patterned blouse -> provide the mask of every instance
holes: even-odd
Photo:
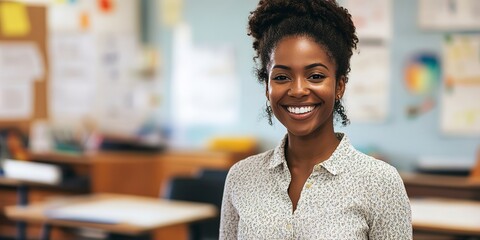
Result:
[[[225,240],[242,239],[249,240],[272,239],[346,239],[395,240],[412,239],[411,212],[408,198],[402,181],[396,169],[383,161],[377,160],[358,151],[351,145],[348,138],[341,133],[337,133],[340,143],[330,158],[315,166],[304,186],[296,209],[292,214],[292,205],[288,192],[291,177],[285,159],[284,150],[287,136],[282,140],[280,145],[274,149],[248,158],[237,163],[230,170],[226,182],[221,213],[220,238]]]

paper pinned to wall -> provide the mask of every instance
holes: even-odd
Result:
[[[224,46],[214,46],[197,47],[192,45],[191,38],[191,33],[188,26],[181,26],[176,29],[174,45],[173,96],[174,110],[173,114],[176,123],[184,125],[208,125],[223,126],[235,123],[239,117],[240,93],[240,85],[235,70],[235,57],[233,48]]]
[[[3,35],[7,37],[21,37],[25,36],[29,34],[31,30],[30,22],[27,11],[26,7],[23,3],[13,2],[2,2],[0,5],[0,27]]]
[[[480,53],[480,35],[455,35],[446,37],[444,42],[443,57],[444,74],[441,103],[441,127],[443,131],[448,134],[459,135],[472,135],[476,136],[480,135]]]
[[[4,83],[0,84],[0,118],[6,120],[20,120],[29,119],[33,114],[33,86],[30,82],[26,81],[20,81],[17,83]]]
[[[52,119],[76,118],[92,114],[96,95],[97,85],[96,80],[95,65],[96,59],[94,54],[95,44],[94,38],[91,34],[79,32],[75,34],[71,33],[56,33],[51,35],[50,42],[50,71],[51,75],[50,80],[50,97],[49,101],[50,111],[50,115]]]
[[[44,64],[38,48],[34,43],[24,42],[4,42],[0,44],[0,82],[11,81],[17,82],[18,81],[29,81],[42,79],[44,74]]]
[[[152,111],[152,105],[148,104],[148,100],[149,95],[154,89],[147,87],[148,81],[141,80],[135,73],[140,45],[137,39],[133,35],[112,33],[113,34],[105,34],[98,37],[98,48],[97,52],[100,58],[97,70],[99,81],[99,92],[101,96],[97,96],[98,101],[96,114],[95,114],[102,132],[107,133],[111,133],[116,135],[135,136],[137,132],[146,121]]]
[[[160,22],[165,26],[171,27],[181,22],[182,18],[183,4],[183,0],[158,0],[158,5],[162,13],[157,15],[160,17]]]
[[[477,13],[480,11],[480,1],[476,0],[421,0],[418,2],[419,6],[418,19],[420,27],[425,29],[444,30],[480,30],[480,14]]]
[[[347,85],[345,96],[345,106],[350,120],[354,122],[379,122],[383,121],[387,118],[389,111],[389,100],[390,96],[389,92],[390,66],[390,51],[388,47],[382,44],[377,45],[359,45],[360,53],[356,53],[352,56],[351,63],[351,71]]]
[[[390,39],[392,36],[392,0],[347,0],[345,4],[351,15],[356,28],[356,30],[360,39]]]

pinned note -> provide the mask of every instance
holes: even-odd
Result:
[[[113,8],[114,8],[114,4],[113,0],[97,0],[98,6],[101,11],[101,12],[106,13],[112,12]]]
[[[161,16],[161,22],[164,26],[171,27],[172,27],[178,24],[182,19],[183,4],[183,0],[160,0],[159,4],[161,11],[160,18]]]
[[[28,42],[7,42],[3,43],[0,43],[0,82],[19,82],[24,80],[28,81],[35,80],[41,80],[44,76],[44,71],[45,67],[41,53],[36,44]]]
[[[2,34],[7,37],[21,37],[26,35],[30,33],[31,28],[27,10],[24,4],[20,3],[12,2],[2,2],[0,5],[0,22]]]
[[[85,12],[81,12],[79,16],[79,20],[80,28],[83,30],[88,30],[90,27],[90,17],[88,13],[84,11]]]

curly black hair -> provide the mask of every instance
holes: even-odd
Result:
[[[343,76],[346,84],[348,81],[348,74],[350,71],[350,59],[353,53],[353,50],[357,48],[358,38],[355,31],[355,27],[352,21],[351,16],[346,9],[340,6],[333,0],[260,0],[255,10],[250,13],[248,25],[248,35],[254,38],[253,47],[256,53],[254,57],[256,74],[259,82],[264,84],[268,84],[268,78],[267,65],[269,64],[270,56],[277,43],[283,38],[291,36],[305,36],[309,37],[324,47],[328,55],[335,63],[337,67],[336,72],[336,82]],[[336,100],[334,107],[335,119],[341,122],[344,127],[350,122],[344,108],[340,100]],[[267,107],[266,112],[269,119],[269,124],[271,125],[272,112]]]

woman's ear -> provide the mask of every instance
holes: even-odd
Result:
[[[268,102],[269,100],[269,92],[268,83],[265,83],[265,95],[267,99]]]
[[[343,97],[345,90],[346,81],[346,77],[345,76],[341,76],[338,80],[336,84],[336,93],[335,95],[338,100],[339,100]]]

